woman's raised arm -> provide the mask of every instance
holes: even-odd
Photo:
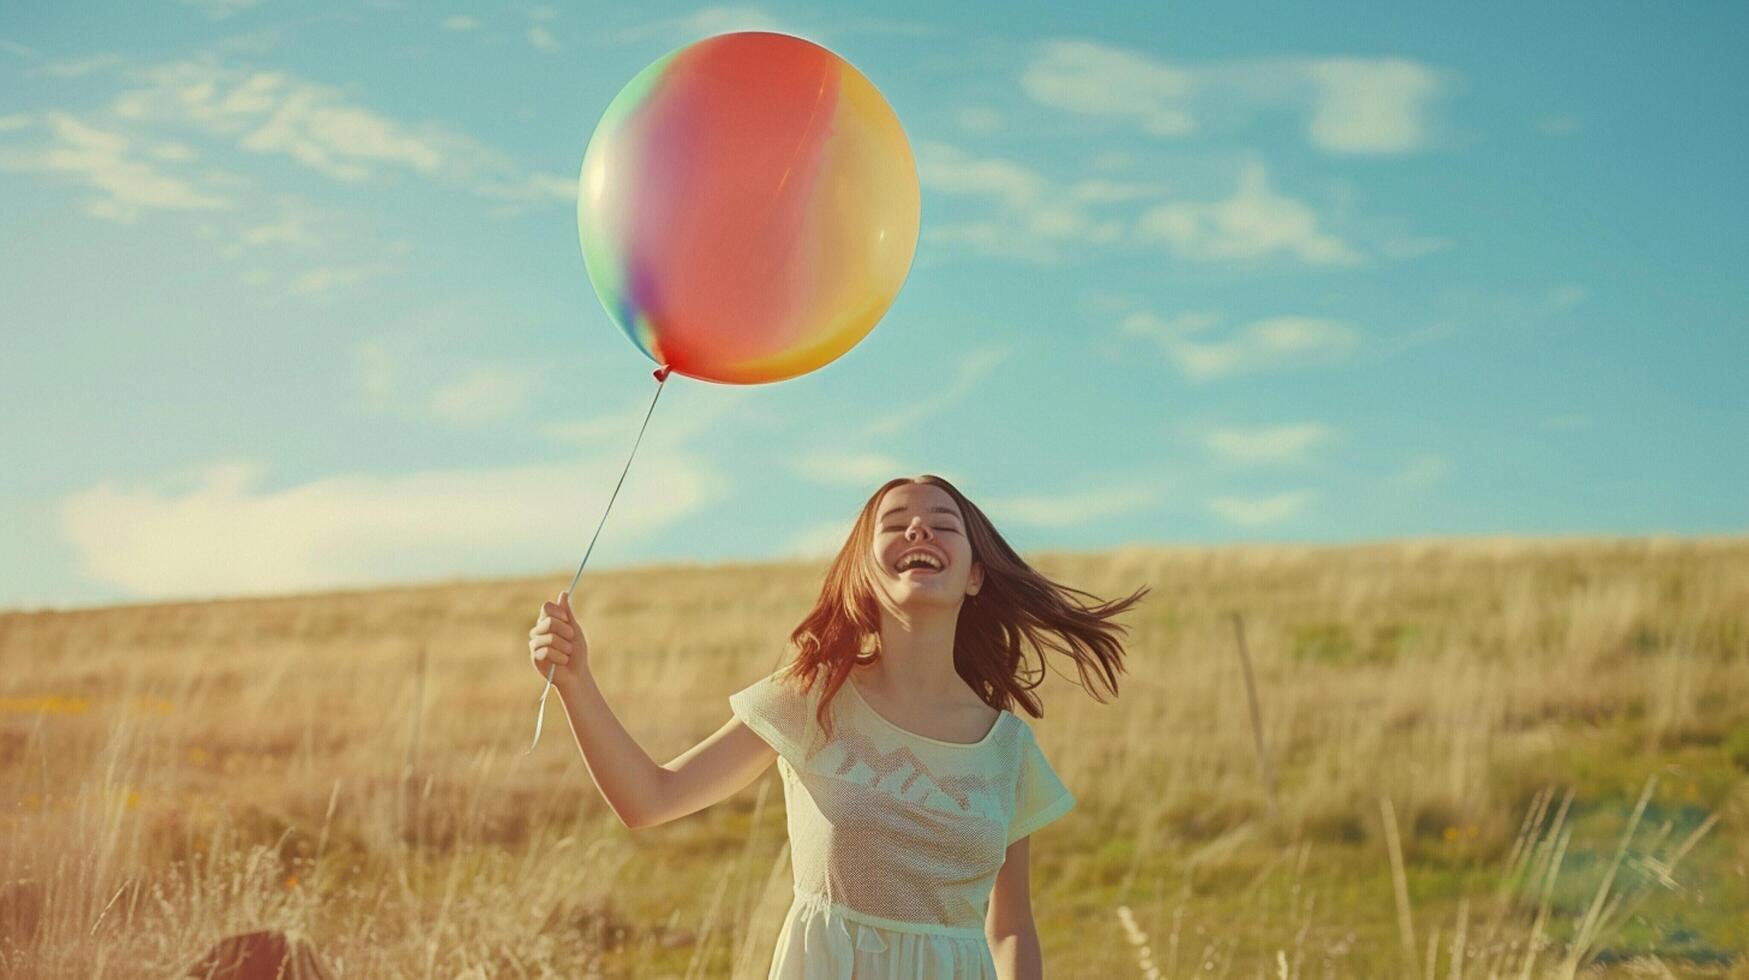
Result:
[[[553,666],[553,681],[585,765],[605,801],[625,826],[634,829],[659,825],[713,805],[752,783],[778,756],[774,749],[736,717],[665,766],[658,766],[613,713],[588,667],[588,642],[569,605],[568,594],[562,591],[558,601],[544,603],[541,617],[530,634],[531,660],[543,679],[549,665]]]

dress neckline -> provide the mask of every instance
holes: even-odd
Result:
[[[953,748],[969,749],[983,746],[991,741],[1002,724],[1005,716],[1011,713],[1004,709],[998,709],[998,716],[984,736],[975,742],[958,742],[939,739],[924,735],[899,726],[882,715],[862,696],[855,683],[848,676],[843,684],[850,689],[854,697],[874,718],[896,731],[909,737],[933,744]]]

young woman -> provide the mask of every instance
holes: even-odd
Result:
[[[1083,680],[1096,672],[1113,695],[1124,664],[1115,616],[1143,598],[1146,587],[1121,600],[1084,605],[1071,596],[1096,597],[1049,580],[1022,561],[980,510],[943,478],[927,475],[888,481],[867,501],[829,571],[815,607],[790,636],[796,654],[787,666],[729,696],[732,717],[719,730],[663,767],[656,765],[612,714],[588,669],[588,646],[564,593],[544,605],[529,644],[535,668],[544,676],[549,664],[586,766],[606,801],[629,829],[662,824],[713,805],[750,784],[776,760],[785,788],[795,896],[777,942],[769,977],[1035,978],[1042,976],[1041,953],[1029,903],[1029,835],[1068,812],[1077,800],[1057,777],[1014,705],[1043,716],[1033,689],[1043,677],[1043,665],[1023,684],[1022,641],[1072,657]]]

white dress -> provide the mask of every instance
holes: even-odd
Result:
[[[881,717],[848,679],[832,700],[833,737],[828,741],[814,718],[820,685],[806,694],[774,672],[728,698],[733,713],[778,751],[791,845],[794,898],[779,935],[769,973],[771,980],[894,978],[997,978],[984,928],[989,899],[1008,846],[1069,812],[1077,801],[1052,770],[1024,718],[1004,709],[986,736],[976,743],[949,742],[910,732]]]

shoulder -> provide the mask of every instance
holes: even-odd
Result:
[[[798,698],[806,696],[802,679],[789,673],[787,668],[780,668],[768,673],[759,675],[748,681],[744,679],[744,684],[736,694],[755,694],[768,697],[785,696]]]

